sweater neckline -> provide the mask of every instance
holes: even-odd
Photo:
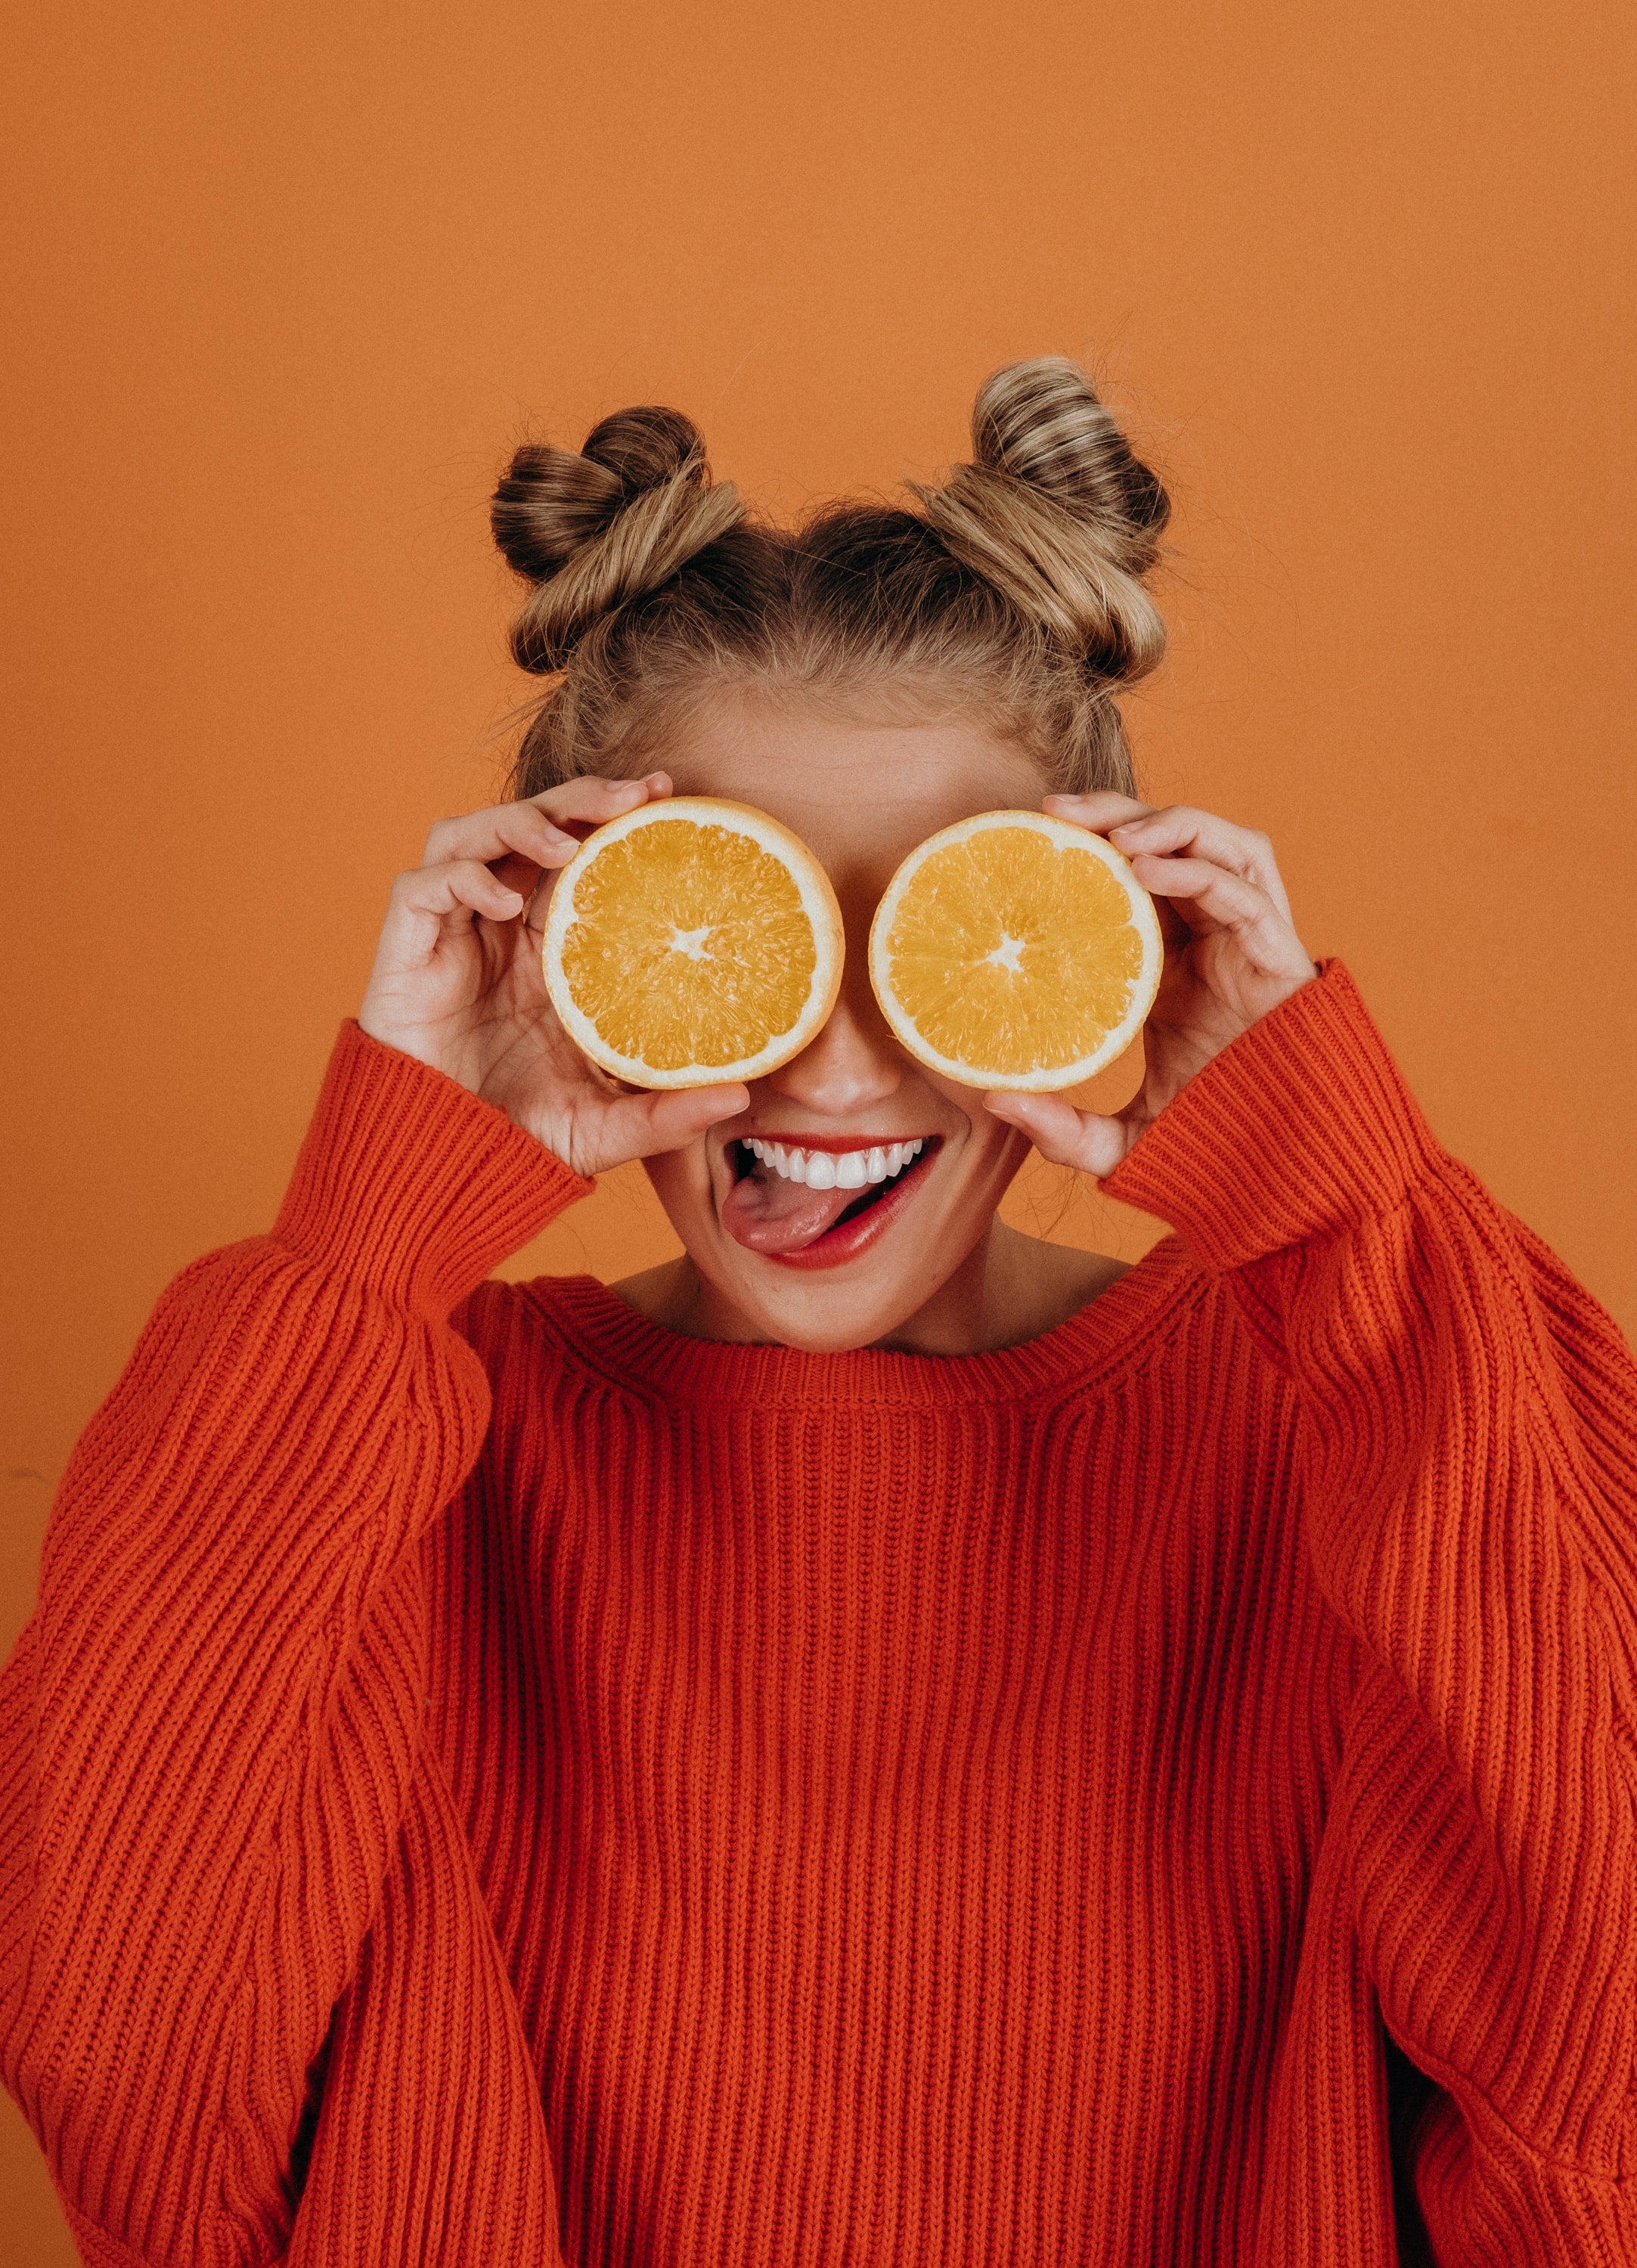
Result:
[[[1071,1384],[1104,1383],[1132,1364],[1200,1273],[1176,1236],[1167,1236],[1086,1307],[1036,1338],[1001,1350],[957,1356],[924,1355],[870,1348],[819,1355],[777,1344],[721,1342],[681,1335],[641,1315],[598,1278],[588,1275],[541,1278],[519,1286],[580,1364],[616,1383],[675,1400],[788,1406],[847,1403],[940,1408],[1020,1401]]]

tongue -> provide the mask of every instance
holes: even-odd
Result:
[[[721,1213],[722,1224],[734,1239],[753,1251],[778,1255],[802,1249],[825,1233],[861,1192],[852,1189],[815,1190],[781,1177],[759,1162],[724,1197]]]

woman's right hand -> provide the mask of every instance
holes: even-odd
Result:
[[[576,1172],[589,1176],[622,1162],[682,1147],[714,1123],[748,1107],[743,1085],[654,1092],[627,1087],[593,1066],[564,1033],[546,991],[541,956],[545,911],[555,874],[574,853],[580,835],[648,799],[670,794],[670,778],[657,772],[636,782],[579,777],[528,800],[495,806],[433,826],[422,866],[396,878],[358,1023],[366,1034],[439,1070],[502,1110]]]

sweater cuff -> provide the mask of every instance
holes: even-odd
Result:
[[[1289,1245],[1332,1240],[1364,1219],[1392,1210],[1444,1155],[1344,964],[1333,958],[1317,963],[1320,972],[1213,1057],[1162,1110],[1117,1168],[1100,1183],[1104,1193],[1169,1223],[1206,1267],[1225,1271]]]
[[[365,1034],[355,1019],[343,1021],[273,1235],[275,1241],[319,1266],[365,1283],[392,1303],[440,1321],[500,1263],[523,1246],[568,1204],[594,1188],[501,1112],[440,1071]]]

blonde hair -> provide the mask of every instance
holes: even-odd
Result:
[[[1065,357],[1040,357],[1000,369],[979,390],[972,416],[973,458],[939,485],[910,484],[918,512],[857,502],[828,506],[793,530],[752,518],[732,483],[713,483],[698,431],[675,409],[629,408],[599,423],[578,453],[542,444],[519,448],[494,494],[491,516],[497,545],[530,588],[512,632],[512,652],[523,669],[556,679],[532,716],[512,771],[512,792],[527,797],[581,772],[618,776],[646,769],[666,738],[713,696],[734,690],[925,714],[974,713],[1034,755],[1054,788],[1133,790],[1133,767],[1116,696],[1160,662],[1165,627],[1143,581],[1157,563],[1170,504],[1159,478],[1137,458],[1083,369]]]

